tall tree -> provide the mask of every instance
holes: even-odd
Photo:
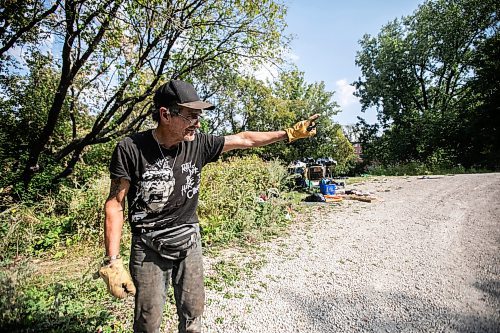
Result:
[[[456,163],[460,161],[463,148],[459,145],[461,133],[461,118],[465,107],[468,113],[475,107],[476,102],[473,92],[467,83],[474,74],[472,62],[476,53],[476,45],[479,41],[487,39],[498,26],[499,5],[495,0],[434,0],[423,3],[414,14],[389,23],[383,27],[377,38],[366,34],[360,42],[361,49],[356,58],[356,64],[361,67],[362,76],[354,84],[357,90],[356,94],[361,100],[363,111],[372,106],[378,109],[378,119],[385,132],[386,158],[393,162],[406,162],[413,160],[425,162],[438,157],[450,163]]]
[[[498,30],[492,36],[478,44],[473,65],[475,76],[468,84],[469,87],[475,95],[477,102],[476,107],[468,112],[463,108],[461,113],[462,125],[462,131],[461,142],[462,146],[467,148],[464,152],[463,160],[465,166],[475,166],[486,167],[490,169],[500,170],[500,52],[500,31]]]
[[[224,88],[218,96],[218,110],[216,115],[209,118],[209,130],[218,134],[232,133],[247,130],[266,131],[286,128],[295,122],[306,118],[315,113],[321,114],[317,128],[317,135],[309,140],[297,141],[292,144],[281,143],[252,150],[251,152],[239,151],[232,153],[239,155],[256,153],[265,158],[279,158],[287,162],[307,158],[332,157],[345,167],[351,159],[354,152],[352,146],[344,136],[339,125],[334,123],[332,117],[340,111],[337,104],[333,99],[334,93],[326,90],[323,82],[308,84],[304,78],[304,73],[294,69],[279,73],[278,77],[273,81],[264,82],[251,76],[227,76]]]
[[[5,61],[8,57],[8,51],[17,46],[23,45],[27,43],[38,41],[45,33],[48,25],[52,24],[52,20],[55,16],[54,14],[60,5],[60,3],[56,1],[30,0],[20,1],[4,0],[0,0],[0,59]]]
[[[176,1],[150,0],[108,0],[103,2],[91,0],[66,0],[58,6],[55,12],[43,16],[51,7],[43,11],[35,6],[27,6],[28,13],[26,17],[40,17],[36,24],[30,29],[30,24],[12,24],[10,33],[13,37],[24,29],[22,36],[34,31],[35,27],[44,27],[44,36],[49,36],[54,42],[51,48],[60,74],[44,126],[30,147],[22,178],[25,184],[29,184],[34,174],[43,170],[44,165],[39,163],[41,155],[51,154],[57,162],[66,165],[58,177],[64,177],[70,174],[87,146],[106,142],[139,128],[151,112],[150,96],[157,86],[164,81],[173,78],[183,78],[202,82],[204,76],[211,76],[221,68],[238,71],[263,62],[279,62],[288,38],[283,35],[285,6],[273,0],[238,1],[230,0],[182,0]],[[61,112],[65,103],[74,106],[81,104],[87,105],[93,118],[93,125],[86,128],[77,123],[78,117],[74,117],[78,109],[70,110],[68,118],[61,120]],[[54,150],[49,148],[56,124],[61,121],[69,121],[73,129],[67,137],[69,143]],[[30,45],[25,52],[40,49],[38,40],[25,40]],[[21,20],[16,15],[8,20]]]
[[[0,124],[0,157],[2,167],[0,179],[0,188],[8,185],[17,177],[13,170],[20,169],[26,161],[29,147],[34,144],[40,130],[45,124],[47,117],[57,85],[58,73],[51,65],[52,59],[48,56],[38,53],[32,53],[30,57],[26,59],[27,71],[26,75],[11,75],[8,80],[0,79],[5,94],[12,97],[8,99],[0,99],[0,116],[2,120]],[[67,123],[59,122],[51,139],[51,146],[56,147],[65,144],[64,133],[68,132]],[[62,112],[64,116],[68,116],[68,105],[64,105]]]

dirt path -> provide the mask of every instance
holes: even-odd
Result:
[[[265,245],[256,258],[265,265],[255,268],[254,276],[233,288],[226,288],[221,292],[209,290],[205,322],[205,332],[246,332],[500,332],[500,174],[490,174],[420,177],[398,177],[384,178],[356,187],[373,191],[380,200],[373,203],[350,201],[329,209],[315,208],[310,222],[297,229],[289,236]]]

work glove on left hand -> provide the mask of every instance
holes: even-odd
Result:
[[[99,269],[99,273],[100,277],[102,277],[106,284],[110,294],[118,298],[125,298],[128,294],[135,295],[136,289],[132,281],[130,276],[123,266],[122,259],[116,259],[107,265],[103,266]]]
[[[290,143],[298,139],[302,138],[313,137],[316,133],[316,125],[314,121],[321,115],[315,114],[307,119],[296,123],[293,127],[285,129]]]

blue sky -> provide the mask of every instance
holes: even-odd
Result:
[[[288,8],[286,19],[288,26],[285,33],[293,36],[289,57],[305,75],[307,83],[325,81],[327,91],[335,91],[334,100],[340,105],[342,112],[335,116],[333,120],[343,125],[357,123],[357,116],[361,116],[371,123],[376,121],[376,110],[368,110],[362,114],[360,105],[356,97],[352,95],[354,88],[350,84],[360,76],[359,68],[354,64],[356,52],[360,49],[358,42],[366,32],[373,36],[377,35],[383,25],[394,19],[412,14],[424,0],[283,0]],[[261,78],[270,78],[269,68],[260,73]],[[53,43],[51,39],[46,41],[47,47]],[[15,53],[20,53],[21,49],[15,49]]]
[[[291,44],[291,57],[300,70],[304,72],[308,83],[324,81],[328,91],[335,91],[334,100],[341,105],[342,112],[335,116],[333,120],[343,125],[356,123],[358,115],[364,118],[370,123],[374,123],[376,119],[376,112],[371,109],[362,114],[360,105],[356,97],[351,94],[355,88],[349,85],[360,76],[360,69],[354,64],[356,51],[360,50],[358,40],[366,33],[373,36],[377,35],[383,25],[396,18],[412,14],[424,0],[350,0],[345,1],[337,0],[287,0],[288,12],[286,20],[288,25],[287,33],[295,36]]]

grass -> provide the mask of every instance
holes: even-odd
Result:
[[[365,182],[370,181],[375,177],[371,176],[370,176],[366,175],[368,176],[358,177],[350,177],[346,179],[345,180],[346,185],[352,185],[357,183],[361,183]]]
[[[103,255],[102,210],[109,181],[105,174],[79,189],[63,188],[60,192],[46,197],[31,205],[20,203],[0,213],[0,331],[17,332],[130,332],[133,318],[133,299],[117,300],[109,295],[102,280],[93,278]],[[199,215],[203,228],[203,240],[206,251],[210,256],[219,253],[223,249],[235,246],[257,249],[260,242],[284,233],[292,220],[286,214],[298,214],[294,206],[300,199],[300,195],[284,194],[283,185],[287,171],[276,162],[265,163],[253,156],[210,165],[203,176]],[[208,288],[227,288],[265,263],[257,257],[240,266],[233,262],[225,261],[216,264],[215,275],[208,275],[206,281]],[[175,306],[166,304],[163,327],[175,326]],[[125,257],[129,253],[130,233],[125,226],[121,252]],[[256,201],[263,195],[267,196],[265,202]],[[241,298],[241,294],[227,295]],[[277,198],[271,193],[280,193]]]
[[[466,168],[460,165],[452,166],[442,163],[441,164],[437,163],[426,164],[418,162],[411,162],[403,164],[397,164],[385,166],[380,165],[378,166],[372,166],[368,167],[367,172],[368,175],[377,176],[412,176],[427,175],[450,174],[479,173],[484,173],[491,172],[491,170],[480,168],[470,167],[472,168]]]
[[[0,266],[0,330],[12,332],[26,332],[34,329],[38,332],[95,332],[99,330],[103,332],[127,332],[132,316],[132,304],[130,299],[125,302],[112,298],[108,293],[101,279],[96,279],[96,274],[102,254],[102,245],[91,241],[75,243],[65,247],[59,246],[35,256],[18,256],[8,264]],[[122,244],[128,244],[126,240]],[[63,251],[63,256],[59,255]]]
[[[93,279],[103,255],[102,207],[107,191],[108,183],[107,174],[79,189],[64,188],[58,193],[44,198],[32,205],[21,204],[14,205],[0,214],[0,331],[19,332],[31,331],[44,332],[130,332],[132,323],[133,299],[117,300],[109,295],[101,279]],[[205,277],[206,288],[224,292],[245,277],[249,277],[266,263],[260,255],[262,242],[286,235],[290,225],[298,220],[313,224],[312,211],[319,212],[318,207],[311,207],[299,204],[310,193],[285,190],[286,170],[277,162],[264,162],[253,156],[211,164],[205,169],[202,179],[199,210],[205,254],[213,258],[219,258]],[[175,307],[169,302],[165,309],[163,329],[175,326]],[[121,254],[128,260],[130,234],[127,225],[123,233]],[[370,181],[370,176],[344,179],[347,185],[359,182]],[[241,256],[224,256],[225,249],[239,248]],[[226,297],[244,297],[238,293],[226,291]],[[257,290],[250,297],[259,297]],[[323,212],[328,207],[319,207]]]
[[[93,279],[91,272],[85,272],[77,277],[70,271],[70,277],[65,277],[63,272],[68,270],[65,266],[58,269],[62,278],[48,274],[40,274],[33,265],[22,263],[16,270],[16,274],[8,274],[4,271],[0,272],[2,288],[1,292],[2,304],[2,331],[20,332],[35,328],[37,332],[91,332],[100,326],[103,330],[116,331],[117,322],[113,320],[114,315],[121,304],[110,298],[101,281]]]

